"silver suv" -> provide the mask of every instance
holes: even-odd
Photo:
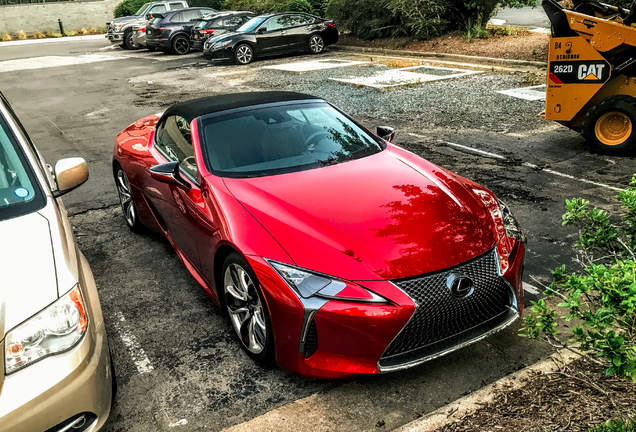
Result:
[[[149,15],[154,14],[162,14],[169,11],[188,8],[189,6],[186,0],[174,0],[172,1],[152,2],[144,4],[134,15],[125,17],[116,18],[107,23],[107,33],[105,37],[113,44],[117,44],[128,49],[138,49],[142,47],[133,40],[134,30],[144,24],[148,19]]]

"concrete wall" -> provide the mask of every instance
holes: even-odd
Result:
[[[105,27],[106,22],[110,21],[113,16],[113,10],[120,0],[101,0],[87,1],[78,1],[14,5],[8,6],[0,6],[0,33],[7,32],[12,33],[21,30],[29,32],[52,30],[59,32],[58,19],[62,20],[65,30],[73,30],[92,27]]]

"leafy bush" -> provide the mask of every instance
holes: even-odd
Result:
[[[148,0],[124,0],[115,7],[114,12],[114,16],[115,18],[127,16],[131,16],[137,12]]]
[[[330,0],[326,10],[328,16],[334,18],[341,27],[364,39],[402,35],[409,35],[424,39],[438,35],[445,31],[460,30],[471,33],[473,37],[478,37],[483,34],[488,21],[494,14],[498,6],[520,7],[526,5],[536,6],[536,0],[379,0],[375,1],[363,0]]]
[[[636,421],[631,419],[625,422],[619,419],[618,419],[615,424],[611,422],[607,422],[607,423],[594,428],[590,428],[588,432],[636,432]]]
[[[313,13],[314,11],[311,5],[308,0],[286,0],[285,7],[286,11],[302,12],[309,13]]]
[[[328,3],[328,0],[309,0],[309,2],[313,10],[313,13],[319,16],[324,17]]]
[[[581,229],[577,245],[582,248],[582,255],[577,259],[584,269],[584,274],[567,274],[565,266],[557,268],[553,273],[554,281],[543,294],[549,297],[559,297],[562,301],[557,307],[566,311],[566,315],[560,316],[542,299],[532,303],[532,313],[524,321],[526,327],[521,335],[536,340],[543,340],[565,347],[576,347],[583,353],[600,358],[607,367],[605,373],[636,381],[636,174],[625,191],[620,192],[617,197],[623,208],[622,218],[618,224],[613,223],[606,211],[596,208],[590,210],[588,200],[576,199],[566,201],[567,210],[562,219],[563,225],[578,225]],[[578,325],[571,330],[572,338],[567,341],[560,340],[557,325],[562,320],[568,321],[577,320]]]

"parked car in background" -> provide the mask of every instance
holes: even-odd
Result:
[[[187,54],[191,48],[191,30],[196,22],[205,15],[211,15],[218,12],[212,8],[195,7],[167,13],[162,16],[158,16],[150,23],[146,27],[146,44],[148,48],[154,48],[180,55]]]
[[[170,1],[151,2],[145,4],[132,16],[116,18],[111,21],[106,23],[108,33],[104,36],[113,44],[121,45],[124,49],[138,49],[142,47],[133,41],[134,29],[135,26],[139,27],[147,21],[149,15],[153,14],[164,13],[189,7],[187,1],[183,0],[174,0]]]
[[[239,64],[249,64],[256,57],[303,51],[308,51],[315,54],[321,53],[327,45],[333,44],[338,41],[338,30],[333,22],[310,14],[292,12],[294,13],[281,13],[259,16],[252,19],[239,28],[236,32],[222,35],[208,39],[204,45],[204,58],[211,59],[233,60]]]
[[[524,302],[522,280],[526,237],[508,207],[486,188],[439,167],[391,143],[396,131],[384,125],[375,134],[335,107],[318,97],[288,92],[251,92],[212,96],[172,105],[164,113],[137,120],[117,135],[113,156],[113,172],[126,222],[134,232],[146,226],[165,235],[192,276],[227,315],[239,342],[252,359],[266,363],[276,362],[285,369],[311,378],[341,378],[359,374],[378,374],[411,367],[459,349],[507,327],[521,315]]]
[[[44,162],[5,98],[0,92],[0,236],[2,243],[0,250],[0,356],[2,363],[0,378],[0,432],[69,431],[98,431],[109,416],[114,387],[114,378],[103,317],[95,282],[87,261],[77,247],[61,196],[79,186],[89,178],[86,163],[82,158],[62,159],[52,168]]]
[[[211,37],[215,37],[229,32],[233,32],[255,16],[252,12],[243,11],[241,12],[225,12],[214,15],[204,16],[200,20],[196,21],[191,31],[192,50],[201,51],[206,40]]]

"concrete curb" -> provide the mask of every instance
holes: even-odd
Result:
[[[532,61],[495,58],[465,55],[441,53],[424,52],[405,50],[400,50],[377,48],[371,48],[355,46],[333,45],[329,48],[344,51],[381,54],[387,55],[419,57],[457,62],[478,64],[490,66],[494,66],[510,68],[520,68],[527,67],[535,69],[545,69],[548,63]]]
[[[44,43],[65,42],[73,42],[91,40],[106,40],[104,34],[97,35],[74,36],[54,38],[34,39],[20,40],[12,41],[0,42],[0,47],[7,46],[25,45],[32,44]]]
[[[557,364],[566,365],[579,358],[580,356],[564,349],[562,352],[554,354],[545,360],[541,361],[509,375],[500,380],[455,401],[395,430],[395,432],[431,432],[462,418],[474,412],[484,405],[492,401],[495,391],[505,386],[509,390],[518,389],[525,384],[521,381],[536,372],[547,374],[559,370]]]

